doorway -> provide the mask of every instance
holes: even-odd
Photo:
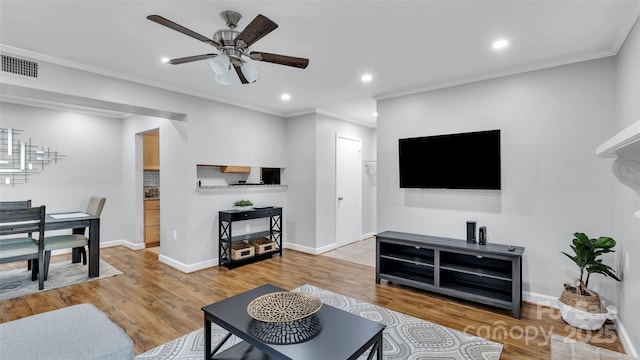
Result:
[[[352,243],[360,240],[362,232],[362,167],[361,140],[356,138],[349,137],[337,134],[336,137],[336,242],[338,247]]]
[[[158,248],[160,245],[160,144],[159,131],[155,131],[143,134],[143,179],[144,207],[143,213],[144,225],[144,240],[145,248]]]

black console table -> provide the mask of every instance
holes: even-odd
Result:
[[[225,265],[230,269],[236,266],[272,257],[275,254],[282,256],[282,207],[271,207],[265,208],[246,210],[231,210],[219,211],[219,265]],[[245,242],[250,239],[264,237],[269,239],[275,243],[275,249],[260,254],[256,254],[250,257],[237,260],[232,259],[232,251],[233,243],[240,242]],[[232,224],[236,222],[260,218],[269,218],[269,230],[233,236],[232,233]]]
[[[525,247],[494,244],[469,244],[462,240],[390,231],[376,234],[376,283],[380,283],[381,279],[471,301],[502,308],[511,309],[514,318],[519,319],[522,302],[522,257]]]

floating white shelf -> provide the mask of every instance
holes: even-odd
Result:
[[[196,190],[199,192],[218,192],[235,193],[258,192],[269,192],[286,191],[288,187],[287,185],[203,185],[201,186],[196,186]]]
[[[632,189],[640,196],[640,121],[637,121],[625,129],[608,140],[596,149],[596,155],[605,158],[616,158],[612,166],[612,171],[618,180]],[[636,217],[640,218],[640,211],[635,213]]]

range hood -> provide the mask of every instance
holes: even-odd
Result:
[[[625,129],[608,140],[596,149],[596,155],[605,158],[616,158],[612,166],[612,170],[614,174],[619,181],[633,190],[640,196],[640,121],[637,121]],[[640,211],[636,211],[635,216],[640,219]]]

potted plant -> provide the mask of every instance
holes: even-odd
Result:
[[[245,210],[249,210],[252,208],[253,204],[250,200],[241,199],[234,202],[234,206],[236,209],[237,210],[241,211]]]
[[[598,330],[607,318],[611,318],[615,311],[613,307],[603,308],[598,294],[588,288],[591,274],[600,274],[620,281],[611,267],[603,262],[600,256],[606,253],[614,252],[613,248],[616,244],[615,239],[608,237],[600,237],[596,239],[591,239],[583,233],[576,232],[570,246],[573,251],[573,256],[563,251],[562,253],[574,262],[580,270],[580,278],[575,280],[574,285],[564,283],[565,288],[558,303],[564,320],[571,325],[586,330]]]

